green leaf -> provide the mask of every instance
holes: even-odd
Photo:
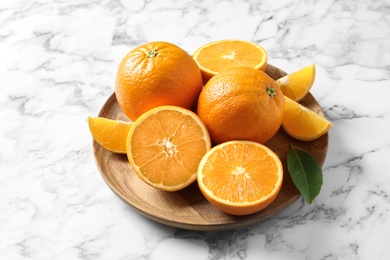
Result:
[[[296,149],[293,146],[289,151],[287,155],[287,164],[289,172],[293,182],[307,203],[311,204],[314,199],[319,193],[323,184],[322,171],[321,167],[317,161],[313,157],[307,153]]]

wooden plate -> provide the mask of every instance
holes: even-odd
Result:
[[[174,227],[192,230],[222,230],[241,227],[266,219],[285,209],[298,199],[300,195],[293,183],[287,170],[286,161],[286,156],[291,144],[295,147],[305,151],[312,155],[322,166],[326,158],[328,143],[328,138],[327,134],[312,142],[300,142],[288,136],[282,129],[266,144],[279,155],[284,167],[284,181],[280,192],[274,202],[262,211],[246,216],[233,216],[219,211],[204,198],[199,189],[196,182],[183,190],[176,192],[164,192],[149,186],[141,181],[133,171],[127,160],[127,156],[113,153],[106,150],[95,142],[93,144],[95,159],[100,172],[104,180],[116,195],[143,215],[157,222]],[[98,116],[114,119],[128,120],[118,105],[115,94],[112,94],[104,105]],[[308,94],[300,103],[320,114],[323,114],[319,105],[312,95]],[[266,72],[273,78],[277,79],[287,74],[273,65],[268,65]]]

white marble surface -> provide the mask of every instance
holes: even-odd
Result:
[[[390,5],[389,0],[369,1],[364,0],[308,1],[206,0],[202,1],[146,0],[97,1],[1,0],[0,6],[0,259],[279,259],[390,259],[390,172],[389,167],[390,145]],[[86,116],[95,116],[113,90],[114,76],[118,62],[131,48],[149,41],[164,40],[177,44],[191,53],[202,44],[225,38],[237,38],[257,42],[268,50],[270,63],[290,72],[312,63],[317,65],[317,77],[312,92],[334,125],[330,133],[329,152],[324,168],[324,183],[321,193],[310,206],[300,199],[288,209],[268,220],[245,228],[221,232],[194,232],[167,227],[142,217],[116,197],[103,181],[95,165]]]

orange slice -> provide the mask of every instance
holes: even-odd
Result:
[[[301,101],[306,95],[310,90],[314,82],[315,77],[316,73],[316,68],[314,64],[312,64],[300,70],[293,73],[287,75],[275,81],[280,87],[284,95],[297,102]]]
[[[299,140],[304,141],[311,141],[316,139],[328,132],[328,130],[332,127],[332,123],[330,122],[324,117],[309,109],[285,96],[284,118],[282,124],[283,129],[292,137]]]
[[[251,42],[240,40],[221,40],[206,44],[195,51],[193,58],[201,70],[204,81],[205,83],[213,76],[220,72],[239,67],[248,67],[265,71],[268,57],[267,53],[263,47]]]
[[[95,141],[106,149],[113,152],[117,153],[126,154],[126,140],[131,124],[132,123],[119,120],[114,120],[101,117],[88,117],[88,123],[90,131]]]
[[[129,132],[127,139],[127,149],[128,159],[135,173],[146,183],[156,188],[167,191],[174,191],[182,189],[186,187],[196,180],[197,176],[197,169],[200,161],[203,156],[211,147],[211,141],[206,127],[196,114],[189,110],[180,107],[172,106],[161,106],[148,111],[140,116],[133,124]]]
[[[283,179],[283,170],[281,161],[273,151],[264,145],[250,141],[229,141],[213,147],[203,158],[200,163],[198,171],[198,182],[200,190],[208,201],[219,209],[227,213],[235,215],[245,215],[257,212],[268,206],[276,197],[280,190]]]

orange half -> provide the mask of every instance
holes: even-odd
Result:
[[[221,40],[206,44],[195,51],[193,58],[201,70],[204,81],[205,83],[213,76],[220,72],[239,67],[248,67],[265,71],[268,57],[267,53],[264,48],[257,44],[248,41],[238,40]]]
[[[106,149],[113,152],[117,153],[126,154],[126,141],[127,135],[130,129],[131,123],[129,122],[118,120],[114,120],[101,117],[88,117],[88,123],[90,131],[95,141]]]
[[[161,106],[148,111],[139,117],[133,124],[129,132],[127,139],[127,153],[129,162],[137,175],[146,183],[156,188],[167,191],[176,191],[186,187],[196,180],[197,176],[197,169],[200,161],[203,156],[211,147],[211,141],[206,127],[196,114],[189,110],[180,107],[172,106]]]
[[[205,197],[208,201],[219,209],[227,213],[235,215],[245,215],[254,213],[263,209],[273,202],[278,194],[282,185],[283,177],[283,171],[282,164],[278,156],[270,149],[264,145],[250,141],[230,141],[221,144],[214,147],[205,155],[200,163],[198,171],[198,181],[199,187]]]

